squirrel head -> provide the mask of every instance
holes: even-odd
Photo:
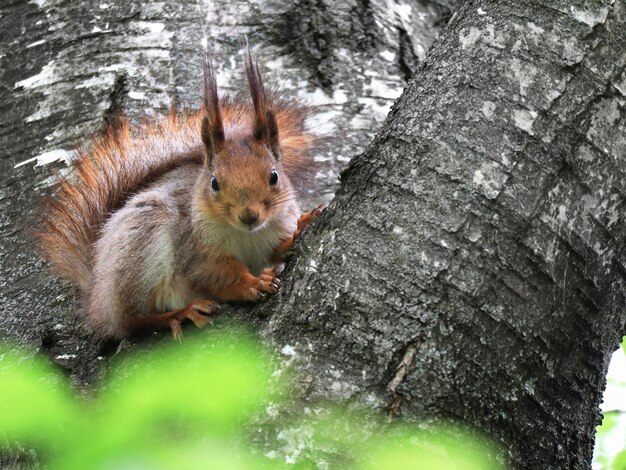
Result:
[[[254,231],[266,225],[280,209],[281,205],[293,199],[293,192],[287,177],[283,171],[276,118],[270,107],[257,64],[253,61],[248,48],[245,69],[253,104],[252,125],[244,132],[234,132],[226,139],[222,117],[219,106],[214,68],[209,58],[205,59],[204,76],[204,103],[205,115],[202,120],[201,136],[205,149],[205,159],[206,183],[203,188],[205,192],[203,199],[214,217],[238,229],[245,231]]]

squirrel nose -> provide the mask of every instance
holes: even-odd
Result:
[[[257,211],[253,211],[247,208],[239,215],[239,220],[243,223],[247,225],[251,225],[255,223],[258,219],[259,215]]]

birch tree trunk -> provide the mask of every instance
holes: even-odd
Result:
[[[272,313],[264,332],[276,342],[296,348],[299,370],[304,371],[308,396],[340,397],[376,403],[393,415],[415,418],[437,415],[475,424],[502,442],[518,468],[589,468],[608,360],[625,331],[624,196],[626,177],[626,131],[624,101],[626,93],[626,5],[622,2],[466,1],[461,4],[398,101],[372,144],[342,174],[342,186],[325,214],[301,245],[301,255],[291,264],[284,290],[262,310]]]
[[[0,38],[2,181],[2,336],[42,346],[80,382],[90,382],[100,369],[101,351],[75,319],[67,289],[47,277],[26,236],[38,197],[46,191],[47,169],[15,165],[38,155],[40,161],[58,158],[94,131],[121,106],[133,118],[164,108],[174,96],[185,105],[196,106],[200,87],[198,60],[203,42],[209,40],[218,55],[219,85],[237,89],[241,83],[241,33],[247,33],[265,67],[268,82],[280,81],[286,93],[303,94],[321,103],[322,117],[340,137],[320,157],[333,169],[319,175],[321,197],[329,200],[335,189],[333,178],[350,156],[361,153],[409,76],[416,72],[372,143],[344,170],[340,189],[319,223],[306,234],[286,271],[283,292],[256,308],[264,334],[279,346],[293,346],[305,396],[359,400],[405,418],[450,417],[475,425],[502,442],[518,468],[589,468],[608,358],[625,332],[624,241],[626,46],[626,6],[620,1],[585,0],[463,1],[424,61],[425,52],[446,14],[447,2],[338,2],[226,1],[147,3],[64,2],[40,0],[36,3],[7,2],[0,7],[5,34]]]

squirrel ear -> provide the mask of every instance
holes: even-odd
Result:
[[[207,166],[210,165],[216,153],[216,149],[214,143],[213,136],[210,127],[211,127],[210,122],[208,116],[204,116],[201,123],[201,136],[205,149],[205,158]]]
[[[258,64],[252,58],[250,49],[248,44],[246,57],[245,70],[253,103],[255,116],[255,120],[253,132],[253,136],[258,140],[262,140],[266,137],[267,133],[266,113],[267,107],[267,98],[262,79],[259,71]]]
[[[267,142],[269,148],[274,156],[278,160],[280,157],[278,127],[275,116],[274,112],[270,110],[266,111]]]
[[[205,113],[206,113],[202,121],[202,128],[201,130],[202,140],[205,146],[207,158],[210,161],[215,154],[222,148],[224,141],[224,133],[223,124],[219,108],[215,71],[211,59],[206,53],[203,67],[204,75],[204,98],[203,102]]]
[[[270,108],[269,100],[265,90],[257,62],[253,61],[250,49],[248,44],[246,57],[245,70],[253,103],[255,118],[253,133],[254,138],[260,141],[264,141],[278,160],[279,156],[279,149],[278,128],[275,116],[273,112]]]

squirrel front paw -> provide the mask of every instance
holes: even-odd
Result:
[[[310,225],[321,215],[323,211],[328,206],[321,204],[315,208],[310,211],[303,213],[300,217],[297,222],[297,228],[294,234],[295,239],[299,238],[303,230]]]
[[[203,328],[207,323],[211,323],[211,320],[208,315],[214,313],[217,307],[217,303],[211,300],[201,299],[193,299],[192,302],[182,309],[165,314],[171,316],[169,319],[169,323],[174,339],[178,341],[182,341],[182,333],[181,322],[186,319],[190,320],[199,328]]]
[[[252,301],[257,301],[265,297],[266,293],[276,293],[280,289],[281,281],[276,276],[277,274],[274,268],[265,268],[258,278],[254,278],[253,284],[249,289],[250,298],[247,300]]]

